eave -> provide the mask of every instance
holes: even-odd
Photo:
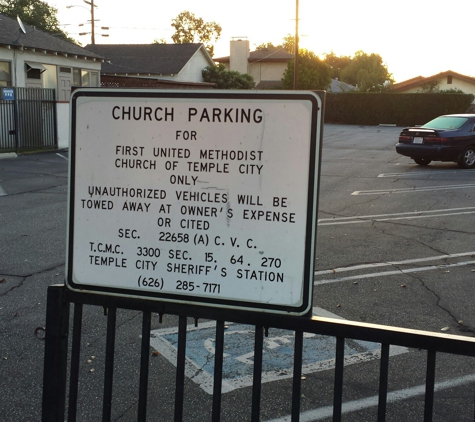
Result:
[[[41,53],[45,55],[61,55],[65,57],[81,60],[96,62],[97,61],[103,62],[106,60],[97,57],[93,57],[85,55],[80,55],[73,53],[50,50],[42,48],[32,47],[22,45],[12,44],[0,44],[0,47],[4,47],[10,50],[17,49],[23,51],[30,51],[34,53]]]

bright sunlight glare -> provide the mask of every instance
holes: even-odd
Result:
[[[472,34],[469,20],[475,10],[475,2],[467,0],[462,0],[443,7],[429,0],[401,0],[397,2],[385,0],[342,0],[338,2],[326,2],[314,0],[299,0],[299,21],[300,47],[308,49],[321,56],[332,51],[338,56],[352,55],[359,50],[380,54],[397,83],[420,75],[427,76],[450,70],[470,76],[475,76],[467,46]],[[247,37],[253,50],[259,44],[271,42],[275,45],[281,43],[284,37],[295,32],[296,1],[254,0],[242,0],[238,2],[224,2],[220,0],[176,0],[172,2],[145,0],[135,0],[131,2],[118,2],[114,0],[95,0],[96,44],[146,44],[163,39],[170,44],[173,31],[170,23],[181,11],[189,11],[206,22],[214,21],[223,27],[221,37],[215,45],[215,57],[229,56],[229,41],[234,37]],[[47,0],[48,4],[58,9],[58,18],[63,29],[84,46],[90,43],[90,6],[81,0]],[[89,31],[88,35],[78,35]],[[100,34],[108,34],[107,39]],[[69,4],[76,7],[66,8]],[[100,30],[107,26],[109,30]]]

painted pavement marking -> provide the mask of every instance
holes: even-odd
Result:
[[[62,158],[66,160],[68,160],[68,158],[59,153],[57,153],[55,154]]]
[[[463,208],[458,208],[422,211],[418,211],[397,213],[383,214],[359,216],[324,218],[318,220],[318,226],[327,226],[349,224],[353,224],[394,220],[408,220],[424,218],[434,218],[457,215],[475,214],[475,207],[465,207]]]
[[[396,177],[400,178],[405,177],[413,177],[430,176],[436,174],[442,174],[447,175],[449,172],[453,174],[459,174],[462,172],[466,172],[466,170],[457,170],[453,169],[455,170],[438,170],[419,172],[396,173],[392,173],[380,174],[376,177],[381,178],[391,178]]]
[[[6,191],[3,189],[1,185],[0,186],[0,196],[4,196],[7,195]]]
[[[380,277],[396,275],[407,274],[418,272],[452,268],[465,266],[470,265],[475,265],[475,260],[471,261],[460,262],[452,264],[448,264],[429,266],[412,268],[408,269],[400,269],[392,271],[379,272],[345,277],[340,278],[328,279],[314,281],[314,285],[320,285],[338,282],[367,279],[370,278]]]
[[[374,263],[357,265],[345,267],[341,267],[329,270],[314,271],[314,276],[329,274],[335,274],[339,273],[344,272],[368,269],[390,266],[397,266],[417,263],[438,260],[443,260],[453,258],[463,257],[468,256],[475,256],[475,251],[460,253],[452,254],[446,254],[422,258],[413,259],[405,260]]]
[[[420,187],[393,189],[374,190],[360,191],[355,191],[350,195],[377,195],[389,193],[390,194],[408,193],[428,191],[445,190],[461,189],[474,188],[475,184],[465,184],[461,185],[454,185],[436,186]]]
[[[387,403],[392,403],[426,394],[425,393],[425,384],[413,387],[394,391],[387,393]],[[343,403],[342,410],[343,414],[378,406],[378,396],[372,396]],[[307,422],[316,421],[333,417],[333,406],[326,406],[300,413],[300,422]],[[452,379],[435,384],[435,392],[457,387],[469,384],[475,382],[475,373],[461,377]],[[291,415],[270,420],[266,422],[287,422],[291,420]]]
[[[229,392],[241,388],[252,386],[253,370],[254,327],[250,325],[234,324],[230,323],[225,331],[225,343],[223,369],[223,382],[222,389],[223,393]],[[202,322],[197,328],[190,324],[187,329],[187,340],[185,374],[206,392],[211,395],[213,391],[214,357],[215,347],[214,343],[216,322]],[[262,382],[269,382],[291,378],[293,373],[294,331],[271,329],[269,337],[264,338],[264,348]],[[302,372],[306,374],[327,370],[334,369],[335,338],[305,333]],[[172,364],[176,366],[178,334],[177,327],[152,330],[150,344],[156,350]],[[345,346],[345,365],[360,363],[380,358],[380,344],[353,340],[347,340]],[[336,315],[320,308],[314,308],[314,315],[342,319]],[[394,346],[389,355],[393,356],[408,352],[407,348]]]

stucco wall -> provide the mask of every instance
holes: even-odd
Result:
[[[232,40],[230,43],[230,71],[236,71],[240,73],[248,73],[248,60],[250,53],[248,40]]]
[[[174,80],[182,82],[203,82],[202,74],[202,70],[206,68],[207,66],[212,65],[206,58],[202,53],[201,50],[198,50],[187,63],[176,77],[172,78],[166,78],[169,79]]]
[[[61,149],[68,148],[69,146],[70,117],[70,107],[69,103],[65,102],[57,102],[57,122],[58,144],[58,148]]]
[[[262,81],[281,81],[287,67],[287,63],[281,62],[257,62],[249,64],[248,73],[253,76],[254,80],[257,84]]]

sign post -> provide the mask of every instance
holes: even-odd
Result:
[[[115,90],[78,89],[73,93],[71,101],[72,118],[67,268],[67,286],[74,290],[210,306],[299,315],[306,314],[311,307],[315,253],[316,227],[323,107],[321,97],[309,92],[189,91]]]

